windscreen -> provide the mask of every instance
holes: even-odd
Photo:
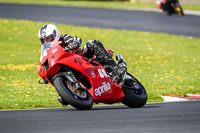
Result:
[[[41,47],[41,53],[50,48],[51,47],[51,43],[49,42],[45,42],[47,43],[43,43]]]

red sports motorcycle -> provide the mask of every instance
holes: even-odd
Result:
[[[69,104],[74,107],[80,110],[87,110],[91,109],[94,103],[104,103],[109,104],[121,102],[131,108],[137,107],[141,107],[145,105],[147,101],[147,94],[145,89],[141,83],[134,77],[128,73],[124,74],[123,84],[118,82],[118,80],[110,73],[106,72],[105,68],[93,59],[89,59],[82,56],[74,53],[77,51],[67,51],[69,52],[64,51],[62,47],[58,44],[62,43],[60,41],[57,45],[48,49],[43,52],[40,58],[40,62],[38,68],[38,73],[41,78],[47,83],[51,83],[56,89],[60,97],[63,104]],[[121,59],[118,59],[117,63],[121,62]]]
[[[183,10],[178,0],[155,0],[155,2],[157,6],[157,8],[162,9],[167,15],[178,14],[179,16],[183,16],[184,14]]]

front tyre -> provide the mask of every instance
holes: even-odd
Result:
[[[134,108],[141,107],[145,105],[147,101],[147,94],[145,89],[141,83],[134,77],[130,74],[126,73],[128,74],[126,75],[124,84],[122,88],[125,95],[125,97],[122,102],[124,104],[128,106],[129,107]]]
[[[86,88],[85,91],[81,90],[82,91],[78,90],[77,92],[77,88],[75,88],[76,86],[69,82],[66,78],[61,76],[62,77],[58,77],[54,79],[53,83],[58,93],[62,98],[65,101],[74,107],[80,110],[87,110],[91,109],[93,105],[93,101],[91,96],[87,90]]]

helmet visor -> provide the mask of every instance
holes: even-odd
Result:
[[[48,36],[43,39],[44,43],[47,42],[51,42],[55,40],[55,36],[52,34]]]

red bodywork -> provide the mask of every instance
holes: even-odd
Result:
[[[90,93],[93,98],[93,101],[96,103],[102,102],[103,103],[116,103],[121,101],[125,96],[120,85],[116,83],[118,82],[113,83],[111,79],[105,72],[105,71],[104,67],[97,63],[89,63],[87,58],[84,58],[83,56],[76,54],[73,53],[73,51],[67,52],[66,53],[60,45],[57,45],[43,52],[40,58],[40,62],[38,68],[38,73],[41,78],[45,79],[50,83],[53,85],[52,81],[50,81],[48,77],[51,77],[55,75],[60,72],[60,71],[63,66],[71,68],[81,73],[78,79],[76,79],[80,82],[86,81],[81,79],[86,79],[90,84],[91,88],[87,88],[89,93]],[[47,62],[49,66],[48,70],[45,70],[44,65],[45,64],[47,64]]]
[[[155,2],[157,6],[157,8],[162,8],[162,5],[166,3],[166,0],[155,0]]]

